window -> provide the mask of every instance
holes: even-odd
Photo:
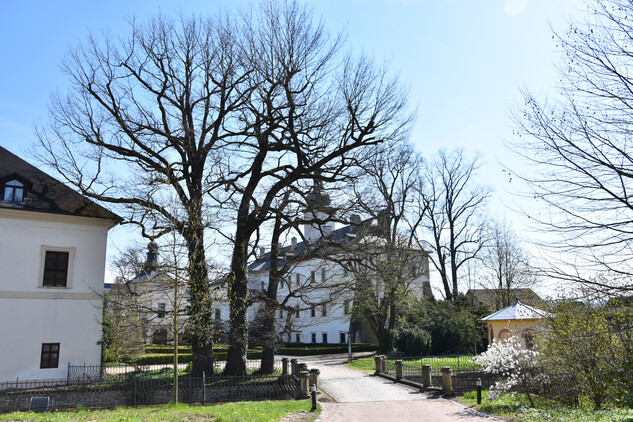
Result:
[[[221,320],[221,310],[219,308],[215,308],[215,319],[217,320]]]
[[[300,333],[296,333],[295,336],[295,342],[299,343],[301,339]]]
[[[316,310],[314,306],[312,306],[311,311],[311,317],[315,317],[316,315]]]
[[[323,268],[321,270],[321,278],[322,282],[325,282],[326,280],[326,270],[327,269]]]
[[[165,315],[166,307],[165,303],[159,303],[158,306],[157,317],[160,318],[165,318]]]
[[[340,332],[339,336],[340,336],[339,340],[342,344],[346,343],[346,333],[344,332]]]
[[[315,276],[316,272],[315,271],[311,271],[310,280],[311,283],[314,283],[315,281]]]
[[[296,274],[295,277],[295,282],[298,287],[300,284],[300,274]]]
[[[282,319],[284,318],[284,313],[283,309],[280,309],[279,312],[279,318]]]
[[[60,343],[43,343],[41,351],[41,360],[40,367],[41,369],[50,368],[58,368],[59,360],[59,353]]]
[[[67,287],[68,283],[68,279],[69,257],[70,253],[65,251],[54,251],[46,250],[45,253],[42,286],[47,287]]]
[[[323,304],[322,307],[322,316],[327,316],[327,311],[326,304]]]
[[[311,332],[311,343],[316,343],[317,341],[317,335],[314,331],[312,334]]]
[[[22,202],[24,198],[24,184],[15,179],[13,179],[5,183],[4,188],[3,200],[7,201],[18,202]]]
[[[260,288],[262,292],[265,292],[266,291],[265,284],[263,281],[260,284]]]
[[[325,332],[323,332],[322,335],[322,343],[328,343],[328,334]]]
[[[296,310],[296,314],[295,312],[296,317],[300,317],[300,311],[297,307]]]
[[[344,313],[345,315],[349,314],[350,302],[350,300],[345,300],[344,303]]]

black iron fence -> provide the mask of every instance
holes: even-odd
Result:
[[[166,404],[173,400],[173,370],[165,365],[134,367],[114,367],[82,366],[69,366],[68,377],[64,379],[37,381],[14,381],[0,383],[0,412],[24,411],[30,409],[33,399],[44,398],[48,409],[83,408]],[[234,401],[257,400],[276,400],[297,398],[300,392],[298,379],[291,375],[280,375],[281,360],[274,365],[278,374],[261,375],[254,368],[255,362],[249,362],[250,374],[246,376],[232,376],[224,375],[218,366],[217,372],[209,376],[193,377],[184,373],[178,377],[178,398],[180,402],[201,404]],[[184,371],[184,366],[179,371]]]
[[[141,365],[94,366],[86,365],[70,365],[69,363],[67,378],[69,382],[92,382],[131,373],[147,374],[145,375],[173,373],[173,365],[169,364]],[[246,370],[250,374],[260,374],[260,370],[261,360],[246,360]],[[273,373],[269,375],[280,375],[282,370],[282,360],[274,360],[273,365]],[[214,373],[222,373],[226,364],[225,361],[214,362]],[[184,372],[189,364],[179,364],[178,368],[180,372]]]

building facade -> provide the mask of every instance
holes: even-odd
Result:
[[[0,279],[0,331],[0,380],[60,379],[66,377],[69,364],[99,365],[101,358],[101,322],[107,236],[108,230],[120,220],[116,215],[80,195],[0,146],[0,266],[3,270]]]

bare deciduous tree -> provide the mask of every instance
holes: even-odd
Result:
[[[630,70],[633,60],[633,3],[622,0],[587,1],[588,13],[584,22],[572,22],[567,32],[553,35],[565,53],[559,69],[561,82],[559,92],[549,101],[540,101],[530,92],[524,90],[525,108],[515,114],[519,137],[509,145],[512,149],[528,159],[532,172],[520,175],[533,188],[528,197],[546,206],[546,211],[540,214],[538,209],[530,213],[531,220],[539,223],[538,229],[548,234],[546,246],[563,253],[570,265],[553,262],[547,270],[548,276],[575,281],[608,293],[629,292],[633,287],[629,279],[632,274],[633,205],[630,194],[633,178],[632,122],[633,80]],[[596,271],[609,272],[608,282],[594,276]]]
[[[530,266],[529,255],[521,246],[520,240],[510,225],[505,221],[494,220],[491,224],[487,243],[480,257],[483,271],[480,278],[482,286],[492,291],[493,309],[501,309],[511,305],[517,296],[518,289],[533,287],[536,283],[535,271]]]
[[[421,199],[426,210],[425,227],[427,232],[420,232],[419,243],[430,248],[433,252],[430,256],[433,265],[440,275],[443,284],[445,299],[454,300],[459,295],[459,280],[461,267],[478,256],[484,244],[485,222],[481,214],[486,201],[490,194],[489,189],[473,185],[472,179],[479,167],[479,160],[477,156],[471,160],[466,157],[461,149],[450,153],[441,150],[433,161],[427,165],[423,181]]]
[[[235,129],[229,131],[227,123],[242,106],[250,91],[237,88],[246,73],[236,64],[234,41],[226,21],[183,17],[177,20],[158,15],[143,25],[131,21],[131,33],[118,37],[105,35],[101,41],[91,36],[87,42],[71,51],[62,66],[71,81],[68,94],[55,96],[50,107],[50,123],[37,129],[41,160],[55,168],[63,179],[75,186],[86,196],[115,205],[128,222],[139,226],[147,237],[154,238],[175,229],[187,242],[191,313],[191,320],[196,325],[192,336],[195,358],[194,373],[212,373],[212,343],[211,306],[205,257],[204,231],[209,225],[213,212],[205,198],[218,178],[214,175],[215,163],[221,158],[225,137],[235,136]],[[177,199],[182,216],[174,214],[170,204],[172,196]]]
[[[241,40],[243,66],[251,70],[247,77],[255,89],[249,94],[249,104],[240,117],[247,134],[227,147],[235,154],[223,163],[222,169],[236,205],[234,245],[229,279],[230,321],[229,349],[225,371],[234,374],[244,374],[247,345],[247,262],[251,237],[269,217],[273,204],[287,189],[304,181],[335,182],[345,177],[351,167],[364,160],[369,152],[366,147],[406,136],[412,116],[407,109],[407,96],[395,78],[389,77],[385,69],[377,69],[366,57],[355,58],[341,54],[341,39],[328,40],[321,24],[315,25],[309,10],[295,2],[265,2],[251,14],[245,15],[238,33]]]

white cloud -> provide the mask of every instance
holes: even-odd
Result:
[[[506,0],[504,4],[504,9],[505,13],[511,16],[517,15],[523,12],[527,7],[529,0]]]

